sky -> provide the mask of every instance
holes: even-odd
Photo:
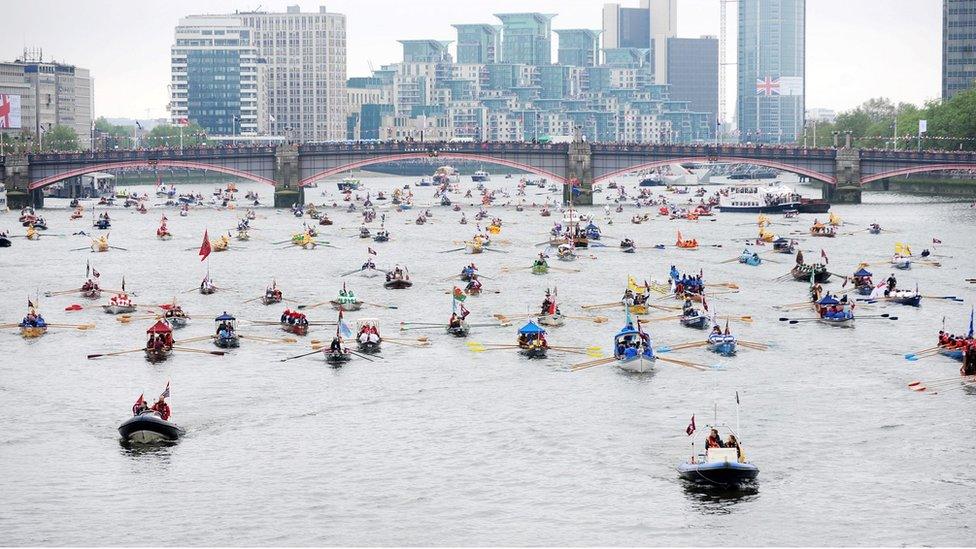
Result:
[[[556,14],[552,28],[601,28],[602,0],[335,0],[324,1],[288,0],[35,0],[5,3],[6,32],[0,33],[0,60],[20,58],[25,47],[42,48],[44,57],[90,69],[95,82],[95,112],[98,117],[165,117],[170,69],[169,56],[175,26],[183,15],[203,13],[231,13],[238,10],[284,11],[287,5],[299,4],[305,12],[317,12],[320,5],[347,16],[347,76],[369,76],[369,63],[376,67],[401,59],[400,38],[456,39],[452,23],[498,23],[493,13],[537,11]],[[851,109],[869,98],[883,96],[898,102],[922,103],[939,97],[941,88],[941,0],[807,0],[806,108]],[[719,0],[678,0],[678,36],[719,35]],[[734,105],[734,68],[729,71],[728,105]],[[732,3],[729,10],[730,31],[734,33],[735,9]],[[625,6],[637,6],[639,0],[615,0]],[[727,54],[734,63],[734,34]]]

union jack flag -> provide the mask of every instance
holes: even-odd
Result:
[[[759,95],[771,96],[776,95],[780,95],[780,83],[779,79],[774,79],[766,75],[765,79],[757,79],[756,84],[756,94]]]

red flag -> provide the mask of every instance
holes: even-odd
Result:
[[[159,395],[163,398],[167,398],[170,397],[170,382],[168,381],[164,391]]]
[[[138,410],[144,402],[144,393],[140,395],[140,396],[135,403],[132,408],[133,415],[134,414],[136,414]]]
[[[695,421],[695,416],[693,415],[691,419],[690,423],[686,429],[686,435],[691,436],[694,432],[696,428]]]
[[[207,230],[205,228],[205,232],[202,244],[199,251],[199,255],[201,256],[201,261],[205,260],[210,254],[212,250]]]

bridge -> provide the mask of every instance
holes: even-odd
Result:
[[[196,147],[166,149],[95,151],[76,153],[47,153],[0,157],[0,179],[7,187],[10,206],[16,208],[30,203],[38,207],[43,205],[43,187],[90,172],[129,169],[181,168],[207,170],[274,186],[276,207],[284,207],[304,200],[303,188],[319,181],[374,164],[413,159],[435,158],[444,161],[461,160],[505,166],[541,176],[564,187],[564,199],[568,198],[571,184],[579,184],[584,192],[573,200],[579,204],[591,203],[593,186],[631,172],[677,163],[747,163],[795,173],[823,183],[824,197],[834,203],[859,203],[862,185],[879,179],[922,172],[965,169],[976,170],[976,153],[960,151],[892,151],[849,148],[814,148],[744,144],[650,145],[575,142],[555,144],[511,142],[461,143],[427,142],[332,143],[274,146]]]

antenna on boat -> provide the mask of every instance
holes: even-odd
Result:
[[[740,403],[738,391],[736,391],[736,433],[737,437],[741,438],[741,433],[739,429],[739,415]]]

